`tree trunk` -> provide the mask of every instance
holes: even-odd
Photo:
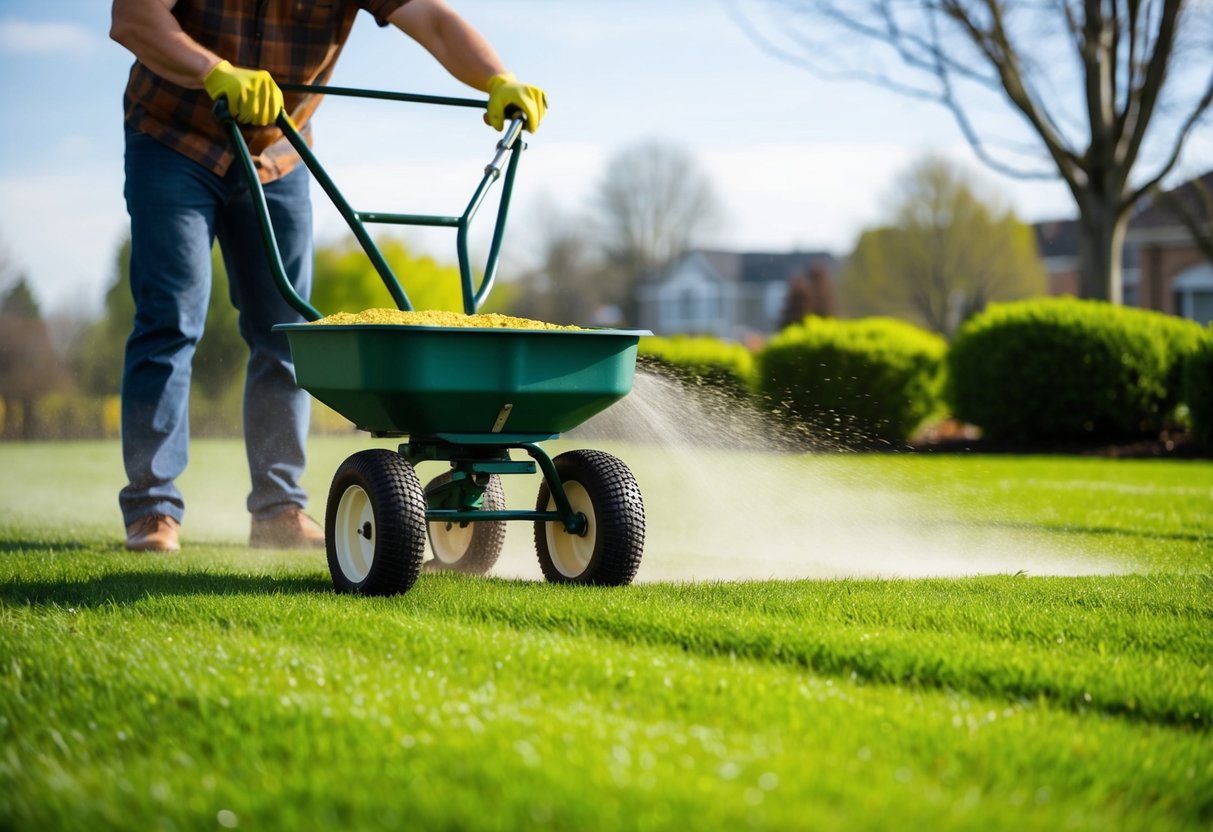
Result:
[[[1098,199],[1079,201],[1080,216],[1079,220],[1080,230],[1078,246],[1079,293],[1081,298],[1103,300],[1120,305],[1123,301],[1123,251],[1129,216],[1127,212]]]

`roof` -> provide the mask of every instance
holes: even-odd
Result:
[[[1039,253],[1042,258],[1067,257],[1076,256],[1078,251],[1078,222],[1074,219],[1041,222],[1034,225]],[[1207,223],[1213,223],[1213,170],[1164,193],[1166,197],[1177,199],[1189,207],[1194,215]],[[1130,218],[1129,227],[1130,233],[1163,229],[1186,229],[1166,198],[1156,195],[1149,198],[1147,203]],[[1184,230],[1185,240],[1189,233]]]
[[[1168,200],[1176,200],[1189,208],[1193,215],[1207,222],[1213,222],[1213,170],[1190,180],[1160,196],[1152,196],[1147,205],[1130,219],[1130,227],[1136,229],[1169,227],[1181,224],[1181,220]]]
[[[1055,220],[1039,223],[1033,226],[1036,236],[1037,249],[1040,257],[1046,259],[1075,256],[1078,250],[1078,220]]]

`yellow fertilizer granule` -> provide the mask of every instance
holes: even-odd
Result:
[[[493,313],[468,315],[451,311],[429,310],[408,312],[396,309],[376,308],[357,313],[339,312],[312,322],[319,325],[378,324],[517,329],[540,330],[579,330],[578,326],[566,326]]]

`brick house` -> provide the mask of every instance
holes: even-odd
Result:
[[[1158,197],[1141,207],[1129,221],[1124,252],[1124,305],[1151,309],[1192,319],[1206,325],[1213,321],[1213,266],[1194,239],[1190,230],[1178,217],[1167,198]],[[1047,270],[1050,295],[1078,295],[1077,256],[1077,220],[1062,220],[1035,224],[1038,251]],[[1182,200],[1207,228],[1213,227],[1213,170],[1166,193],[1169,199]]]
[[[1207,233],[1213,234],[1213,170],[1196,179],[1192,180],[1169,192],[1166,198],[1155,199],[1131,219],[1125,242],[1134,249],[1138,273],[1136,300],[1137,305],[1192,319],[1206,325],[1213,321],[1213,263],[1197,245],[1189,228],[1180,220],[1172,201],[1181,201],[1196,220],[1203,223]]]

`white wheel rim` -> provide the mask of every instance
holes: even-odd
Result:
[[[335,520],[334,545],[338,563],[343,574],[351,583],[361,583],[368,575],[374,560],[376,531],[373,510],[369,496],[363,488],[357,485],[351,485],[343,493],[339,502]]]
[[[429,523],[429,533],[431,546],[435,558],[440,562],[448,566],[458,563],[467,553],[471,545],[475,529],[474,524],[470,522],[463,525],[456,522],[437,521]]]
[[[588,567],[595,549],[596,533],[596,522],[593,506],[587,491],[580,483],[570,481],[563,484],[565,492],[573,512],[583,514],[587,520],[585,534],[581,536],[570,534],[559,520],[546,522],[546,542],[552,562],[561,575],[570,578],[576,578],[582,575]],[[552,511],[556,509],[554,498],[549,497],[547,510]]]

